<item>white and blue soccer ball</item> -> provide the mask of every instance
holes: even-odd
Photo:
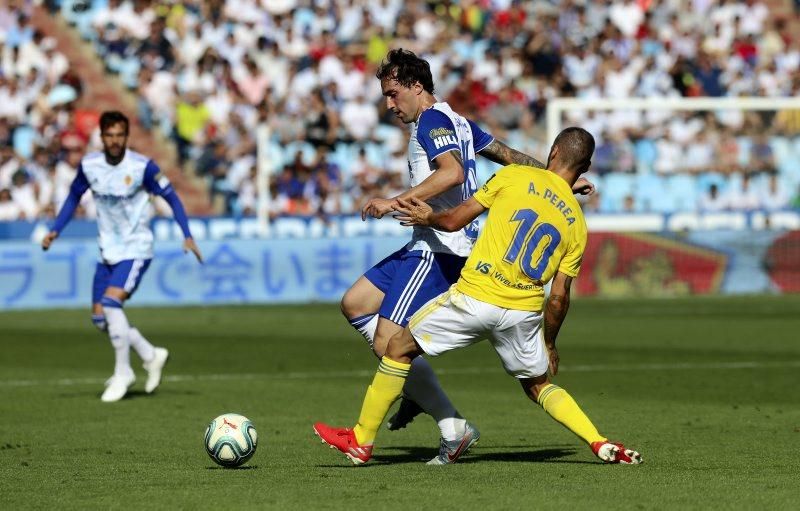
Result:
[[[257,433],[253,424],[247,417],[232,413],[226,413],[215,418],[206,429],[204,442],[206,451],[214,462],[224,467],[237,467],[248,461],[255,453],[257,446]]]

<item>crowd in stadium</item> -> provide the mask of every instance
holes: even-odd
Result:
[[[524,2],[509,0],[260,0],[65,0],[46,2],[94,46],[98,57],[138,98],[138,112],[130,112],[145,129],[157,130],[174,142],[182,172],[206,182],[217,213],[247,216],[255,211],[255,128],[264,121],[271,127],[270,153],[275,171],[269,187],[273,216],[350,213],[372,196],[391,196],[403,189],[407,176],[406,129],[385,111],[374,70],[389,48],[404,47],[430,60],[437,96],[502,140],[541,159],[545,157],[544,113],[549,97],[751,96],[784,97],[800,94],[800,39],[789,20],[774,18],[762,1],[750,0]],[[600,190],[585,207],[593,212],[781,209],[800,206],[800,111],[760,114],[744,111],[697,113],[614,111],[610,113],[572,113],[565,121],[587,128],[598,139],[591,177]],[[0,220],[51,216],[63,200],[80,156],[93,145],[90,124],[73,114],[83,86],[53,41],[30,25],[32,2],[20,1],[0,8]],[[478,176],[488,178],[492,167],[483,161]],[[86,199],[84,214],[92,216],[91,199]]]

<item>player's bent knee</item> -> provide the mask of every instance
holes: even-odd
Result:
[[[538,403],[538,397],[541,390],[546,386],[550,384],[549,376],[546,374],[533,378],[529,378],[521,379],[520,382],[523,390],[528,397],[530,399],[536,403]]]
[[[351,287],[343,296],[340,302],[340,308],[343,315],[348,319],[359,317],[369,313],[364,311],[363,303]]]
[[[109,286],[103,294],[103,298],[110,297],[122,302],[128,299],[129,293],[122,288],[121,287]]]
[[[388,345],[389,344],[389,340],[382,336],[376,335],[374,341],[372,345],[373,352],[379,359],[386,354]]]
[[[110,295],[104,295],[100,302],[103,308],[114,308],[119,309],[123,308],[124,300],[114,296]]]
[[[350,304],[349,299],[347,293],[344,294],[340,302],[340,309],[343,315],[348,319],[352,318],[351,313]]]
[[[362,276],[345,292],[340,302],[340,308],[344,316],[350,319],[377,313],[383,300],[384,294],[373,284],[369,280]]]
[[[422,353],[413,336],[408,328],[404,328],[403,330],[393,335],[389,341],[386,350],[386,356],[393,360],[400,361],[407,361]]]

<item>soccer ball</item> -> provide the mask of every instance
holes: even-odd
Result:
[[[213,461],[224,467],[236,467],[245,463],[254,455],[257,445],[257,432],[251,421],[242,415],[231,413],[226,413],[215,418],[206,429],[204,442],[206,451]]]

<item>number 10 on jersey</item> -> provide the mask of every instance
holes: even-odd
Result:
[[[539,216],[536,212],[530,209],[522,209],[515,212],[510,221],[512,223],[519,222],[511,243],[503,259],[511,265],[518,259],[521,251],[523,255],[519,261],[522,272],[532,280],[541,280],[551,257],[561,241],[561,235],[553,224],[545,223],[535,224]],[[545,237],[549,238],[539,254],[534,254]]]

